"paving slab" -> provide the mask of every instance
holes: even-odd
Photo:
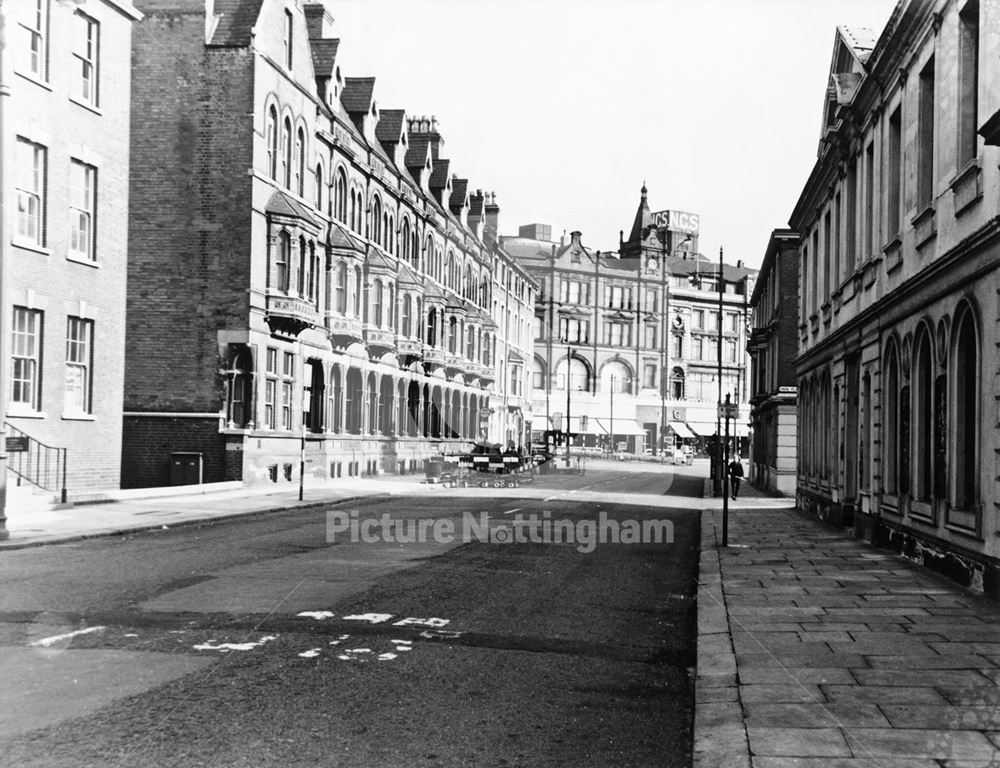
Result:
[[[710,564],[718,568],[718,578],[712,578],[714,596],[724,606],[729,635],[726,668],[731,657],[739,687],[725,686],[727,742],[735,766],[748,764],[738,754],[741,724],[750,765],[762,768],[937,768],[1000,767],[1000,606],[894,554],[881,551],[848,534],[842,534],[790,507],[740,511],[730,516],[730,548],[719,548],[719,513],[703,512],[703,544],[715,548]],[[718,631],[706,643],[725,648]],[[711,621],[717,631],[723,621],[716,611]],[[696,751],[695,768],[707,767]]]

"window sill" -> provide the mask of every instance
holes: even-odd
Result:
[[[69,421],[81,421],[94,422],[98,419],[92,414],[78,413],[80,414],[72,413],[62,413],[60,417],[62,420]]]
[[[10,245],[23,250],[31,251],[38,254],[46,256],[51,256],[52,252],[49,248],[30,241],[18,238],[13,238]]]
[[[103,116],[103,112],[96,106],[73,97],[69,97],[69,101],[99,116]]]
[[[73,255],[67,254],[66,260],[70,262],[97,269],[101,269],[101,264],[95,260]]]
[[[41,79],[32,73],[22,71],[18,70],[15,70],[15,74],[36,85],[48,91],[52,92],[53,90],[47,81]]]
[[[933,203],[929,203],[917,214],[911,220],[915,233],[915,248],[920,249],[936,236],[935,207]]]
[[[973,158],[957,173],[949,183],[953,196],[954,209],[956,218],[962,215],[983,197],[981,173],[977,157]]]
[[[882,247],[883,254],[886,264],[886,269],[887,273],[891,273],[898,269],[902,264],[902,259],[901,238],[898,234]]]
[[[43,411],[38,411],[14,404],[9,404],[6,416],[9,418],[46,419],[49,415]]]

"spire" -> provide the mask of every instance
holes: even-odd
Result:
[[[626,242],[630,244],[634,243],[637,244],[641,242],[645,233],[653,225],[653,221],[647,200],[647,189],[644,181],[641,190],[641,200],[632,227],[629,237]]]

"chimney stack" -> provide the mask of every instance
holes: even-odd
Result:
[[[484,217],[484,210],[485,198],[481,189],[476,189],[474,193],[469,195],[469,210],[467,218],[467,224],[469,229],[477,239],[482,237],[481,227]]]
[[[484,215],[483,238],[486,243],[497,242],[498,236],[498,227],[499,207],[496,203],[496,197],[495,192],[490,192],[484,208]]]

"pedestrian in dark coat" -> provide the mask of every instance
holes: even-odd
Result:
[[[728,469],[730,477],[732,499],[736,499],[740,488],[741,480],[744,476],[743,466],[738,458],[730,462]]]

